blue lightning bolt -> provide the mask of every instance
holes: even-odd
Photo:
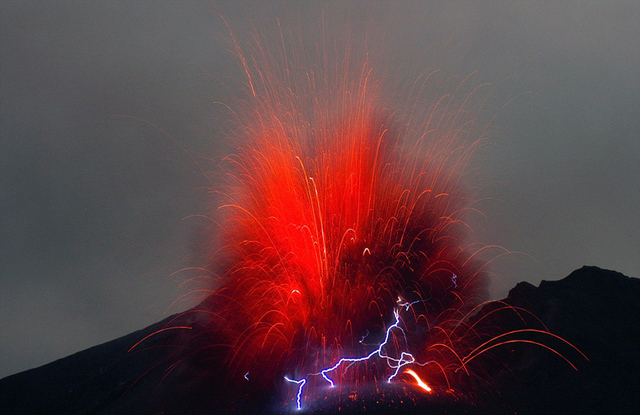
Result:
[[[406,312],[415,304],[428,301],[429,300],[418,300],[411,302],[406,302],[399,296],[397,303],[399,308],[394,310],[395,323],[387,328],[384,340],[376,349],[364,357],[354,358],[341,358],[336,364],[317,373],[313,373],[306,376],[316,376],[321,375],[332,387],[336,386],[334,382],[327,374],[335,370],[344,363],[348,363],[353,364],[371,359],[376,355],[386,361],[390,368],[395,369],[394,373],[387,379],[388,384],[397,376],[401,368],[410,364],[416,364],[423,366],[430,362],[420,363],[416,362],[415,358],[411,353],[403,351],[399,358],[394,358],[385,354],[383,350],[389,340],[392,330],[397,329],[401,331],[407,342],[405,330],[400,325],[400,319],[399,314],[403,307]],[[284,379],[289,382],[299,384],[296,402],[298,411],[301,409],[301,398],[304,386],[307,382],[307,378],[296,380],[285,376]],[[457,288],[457,274],[452,274],[451,280],[453,285],[447,289],[451,290]],[[359,342],[364,345],[364,339],[369,335],[368,331]]]
[[[297,410],[301,410],[301,397],[304,386],[306,384],[307,380],[306,378],[300,379],[302,380],[297,380],[291,379],[286,376],[285,375],[284,379],[289,382],[298,384],[299,385],[298,390],[296,403],[297,405]]]
[[[415,358],[410,353],[402,352],[400,358],[398,359],[393,358],[383,353],[383,349],[388,342],[392,330],[396,328],[400,330],[404,336],[404,331],[400,326],[399,310],[394,310],[395,323],[387,329],[384,341],[379,345],[377,349],[373,351],[368,355],[364,357],[354,358],[342,358],[333,366],[323,370],[319,373],[326,381],[330,383],[331,387],[335,386],[334,381],[326,375],[326,374],[335,370],[344,363],[354,363],[368,360],[377,355],[381,358],[386,359],[390,367],[397,369],[388,379],[388,383],[396,376],[402,366],[415,362]]]
[[[404,330],[400,326],[399,308],[394,311],[395,322],[387,328],[385,337],[383,342],[378,345],[378,348],[366,356],[357,358],[342,358],[333,366],[316,373],[311,374],[307,376],[316,376],[321,375],[333,388],[335,385],[334,381],[326,374],[335,370],[344,363],[350,363],[352,364],[368,360],[377,355],[381,358],[386,360],[389,366],[396,371],[386,380],[390,383],[393,378],[396,377],[402,367],[417,362],[411,353],[406,352],[402,352],[399,358],[394,358],[385,354],[383,350],[389,340],[392,330],[397,329],[401,331],[404,336],[405,334]],[[301,409],[301,398],[304,386],[307,382],[307,378],[303,378],[299,380],[292,379],[285,376],[284,379],[289,382],[299,384],[296,402],[298,411]],[[404,303],[399,306],[407,309],[416,302],[409,304]]]

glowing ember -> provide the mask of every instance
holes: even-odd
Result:
[[[413,377],[416,381],[418,386],[427,392],[431,392],[432,390],[419,376],[415,371],[411,369],[407,369],[404,373],[406,373]]]

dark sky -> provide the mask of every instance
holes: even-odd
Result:
[[[31,368],[136,330],[186,306],[169,307],[179,294],[184,275],[172,273],[196,263],[191,254],[204,221],[189,216],[206,213],[206,179],[198,168],[215,172],[218,159],[230,149],[223,138],[225,112],[215,101],[230,102],[239,92],[234,86],[243,76],[223,39],[229,34],[209,1],[116,2],[0,1],[0,377]],[[517,252],[494,263],[493,296],[502,296],[519,280],[559,279],[584,264],[614,269],[636,277],[640,272],[640,2],[431,2],[351,3],[349,12],[356,16],[371,14],[386,37],[394,67],[411,82],[422,66],[452,70],[460,77],[477,70],[476,79],[497,84],[495,102],[513,102],[496,117],[491,142],[480,151],[476,162],[482,172],[481,208],[488,218],[477,224],[477,236],[483,243],[500,245]],[[319,7],[293,2],[258,6],[249,2],[245,10],[220,1],[218,5],[241,37],[252,20],[260,30],[262,22],[287,14],[316,20]],[[326,3],[326,9],[347,8],[339,3]]]

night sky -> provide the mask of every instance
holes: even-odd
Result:
[[[232,103],[241,93],[242,71],[228,49],[228,30],[215,11],[221,11],[241,38],[247,36],[252,23],[270,39],[276,17],[316,22],[323,6],[329,15],[348,15],[356,32],[361,26],[384,35],[385,68],[411,83],[422,70],[438,68],[460,79],[473,72],[476,83],[489,82],[496,87],[486,113],[496,115],[488,142],[478,153],[474,165],[479,178],[469,181],[483,200],[477,204],[487,218],[473,220],[478,241],[518,252],[493,263],[492,297],[503,297],[516,282],[561,278],[583,265],[595,265],[640,277],[640,2],[574,2],[367,2],[312,4],[299,2],[237,5],[201,0],[120,2],[0,1],[0,377],[37,366],[143,327],[190,305],[185,303],[171,304],[183,292],[178,288],[186,275],[175,272],[185,267],[202,265],[197,252],[206,221],[196,216],[207,212],[207,188],[212,185],[202,171],[218,173],[220,158],[232,149],[224,137],[229,113],[217,102]]]

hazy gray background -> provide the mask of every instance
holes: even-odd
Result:
[[[168,309],[184,276],[171,273],[194,264],[192,244],[203,222],[187,216],[204,212],[207,182],[183,148],[196,155],[207,170],[216,171],[216,160],[227,151],[221,135],[224,112],[214,101],[229,101],[237,92],[222,85],[234,85],[242,76],[222,39],[228,33],[208,0],[120,2],[0,1],[0,377],[31,368],[138,329],[186,306]],[[640,10],[639,2],[419,2],[410,3],[352,3],[352,12],[357,16],[366,10],[380,21],[401,73],[404,67],[418,72],[424,61],[435,67],[454,68],[459,77],[477,69],[479,81],[505,82],[497,101],[515,100],[495,120],[496,131],[490,144],[478,154],[487,200],[480,205],[488,219],[478,225],[480,241],[527,254],[510,256],[495,263],[494,296],[502,296],[519,280],[559,279],[584,263],[614,269],[632,276],[640,276]],[[246,11],[222,2],[218,3],[238,32],[245,30],[249,17],[260,27],[262,19],[272,20],[288,8],[279,2],[261,8],[249,3]],[[312,20],[319,9],[291,1],[289,13],[307,13]],[[431,58],[425,50],[435,43],[438,55]],[[339,3],[328,3],[326,8],[344,7]]]

